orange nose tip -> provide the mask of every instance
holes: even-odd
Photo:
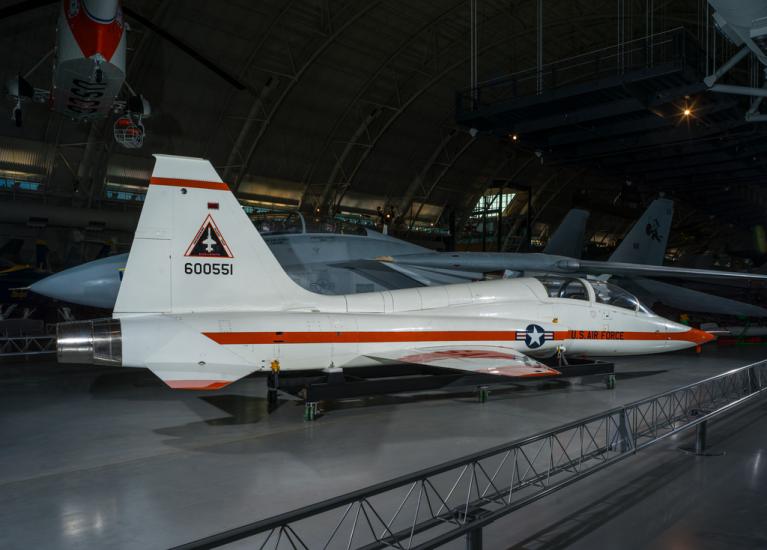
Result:
[[[692,328],[684,334],[685,339],[695,344],[700,345],[711,341],[715,339],[715,335],[705,331],[698,329]]]

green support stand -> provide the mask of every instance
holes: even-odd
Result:
[[[314,421],[318,414],[318,402],[306,402],[304,410],[304,421]]]
[[[478,400],[480,403],[484,403],[488,400],[489,394],[489,388],[486,386],[482,386],[478,388]]]

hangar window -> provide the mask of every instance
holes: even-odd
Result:
[[[41,191],[42,182],[23,179],[19,179],[11,177],[4,177],[0,174],[0,189],[8,191],[21,191],[34,192]]]
[[[299,212],[262,208],[257,208],[249,217],[261,234],[274,234],[301,233],[305,233],[305,224],[303,216]]]
[[[473,209],[472,216],[475,217],[482,216],[483,212],[487,212],[487,215],[496,216],[499,211],[504,212],[515,198],[516,193],[503,193],[499,194],[497,190],[488,190],[478,201]]]
[[[146,194],[146,187],[108,182],[106,186],[105,193],[106,199],[110,200],[132,202],[143,202]]]

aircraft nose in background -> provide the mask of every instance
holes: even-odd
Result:
[[[70,301],[74,297],[70,291],[72,285],[67,283],[69,278],[66,273],[57,273],[44,278],[36,282],[29,286],[29,290],[41,295],[51,298],[64,301]]]
[[[88,306],[109,309],[113,309],[120,284],[120,272],[119,268],[124,266],[124,257],[115,256],[92,262],[51,275],[32,284],[29,288],[32,292],[54,299]]]
[[[715,335],[703,330],[692,328],[684,334],[685,339],[697,345],[701,345],[705,343],[709,342],[715,339]]]

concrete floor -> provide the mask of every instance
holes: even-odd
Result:
[[[603,384],[575,385],[544,390],[531,388],[493,392],[489,402],[479,405],[470,394],[397,396],[340,402],[314,423],[303,422],[301,405],[285,400],[274,412],[267,412],[264,378],[246,379],[218,392],[183,392],[168,390],[145,370],[104,369],[37,362],[0,365],[0,548],[165,548],[333,496],[647,396],[767,357],[767,347],[719,349],[708,345],[700,357],[690,351],[671,355],[619,359],[617,389],[606,391]],[[603,472],[543,500],[487,530],[486,548],[627,548],[722,548],[767,546],[764,523],[767,486],[762,454],[765,444],[765,410],[757,407],[711,428],[712,443],[726,434],[726,456],[701,459],[678,454],[675,441],[624,462],[628,466]]]

